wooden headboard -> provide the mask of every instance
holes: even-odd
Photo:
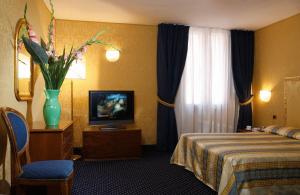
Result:
[[[296,76],[298,77],[289,77],[285,78],[284,83],[284,96],[285,114],[285,125],[288,126],[299,127],[300,129],[300,76]]]

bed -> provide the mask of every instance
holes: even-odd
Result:
[[[183,166],[188,170],[194,173],[197,178],[214,190],[223,195],[248,194],[300,194],[300,129],[284,127],[270,126],[262,132],[219,134],[203,134],[199,133],[185,134],[181,136],[176,148],[171,159],[171,163]]]

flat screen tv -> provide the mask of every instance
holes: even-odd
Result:
[[[98,91],[92,90],[94,91],[89,91],[89,125],[98,125],[117,126],[126,123],[132,123],[134,120],[134,91],[102,91],[98,90]]]

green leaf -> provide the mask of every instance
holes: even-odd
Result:
[[[72,55],[73,49],[73,47],[72,47],[69,53],[68,57],[64,63],[63,65],[62,63],[62,68],[60,72],[59,73],[57,87],[58,85],[58,90],[62,85],[63,83],[67,73],[71,65],[74,60],[74,56]]]
[[[106,33],[106,30],[101,30],[103,31],[100,31],[93,36],[91,40],[95,40],[100,36]]]
[[[24,17],[26,21],[27,19],[26,15],[27,13],[27,1],[24,8]]]
[[[23,36],[22,39],[26,49],[32,57],[33,61],[40,65],[40,68],[45,81],[46,88],[49,89],[53,89],[53,84],[52,86],[51,78],[49,72],[47,68],[48,62],[48,57],[44,49],[38,44]]]
[[[46,50],[46,44],[44,40],[42,38],[41,41],[41,45],[44,50]]]
[[[47,64],[48,62],[48,57],[45,50],[38,44],[27,38],[23,36],[22,39],[26,49],[30,54],[35,62],[41,65],[42,64]]]

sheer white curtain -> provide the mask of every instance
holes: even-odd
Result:
[[[231,66],[231,56],[230,35],[230,31],[218,29],[200,28],[191,27],[189,33],[189,38],[187,58],[185,67],[176,99],[175,107],[178,135],[182,133],[200,132],[207,133],[222,132],[222,133],[235,131],[236,122],[237,104],[233,81]]]

